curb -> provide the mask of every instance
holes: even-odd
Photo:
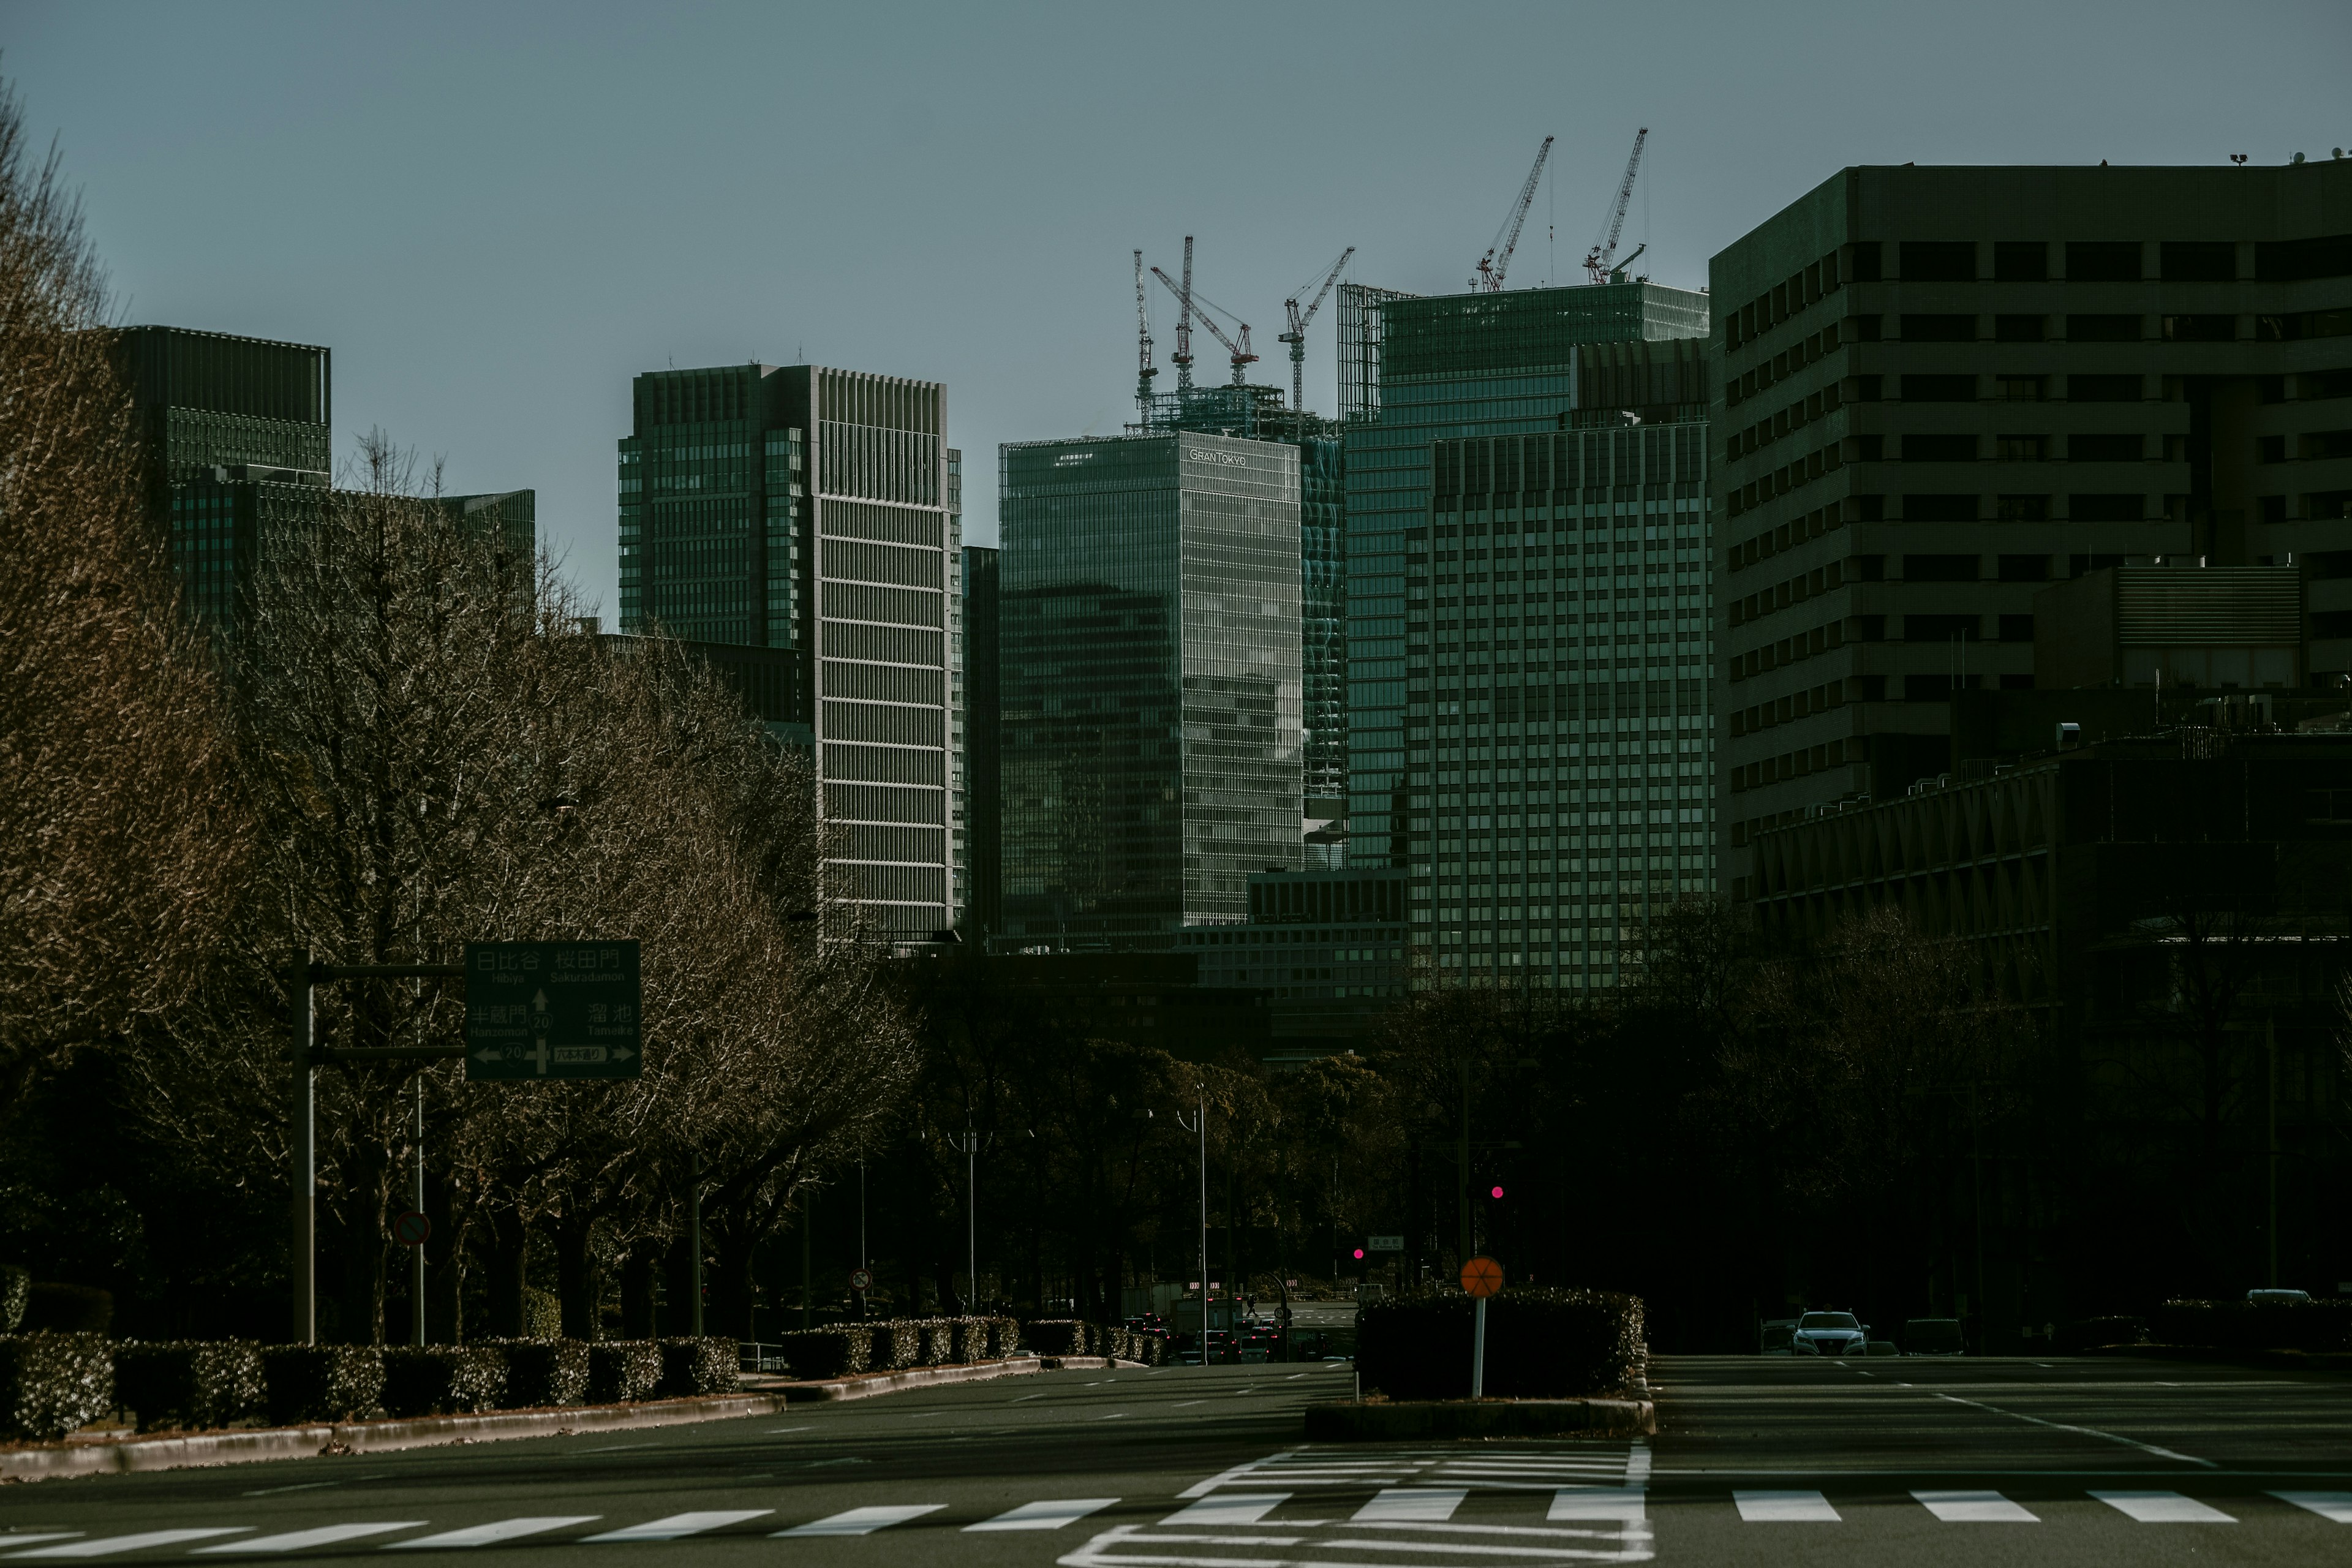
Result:
[[[1557,1400],[1501,1400],[1316,1405],[1306,1410],[1306,1435],[1308,1438],[1339,1441],[1380,1441],[1428,1438],[1549,1436],[1568,1433],[1653,1435],[1658,1430],[1654,1405],[1651,1400],[1591,1398]]]
[[[1004,1376],[1034,1374],[1047,1370],[1058,1370],[1076,1358],[1020,1357],[995,1363],[910,1369],[898,1372],[863,1374],[835,1380],[784,1385],[779,1392],[782,1400],[793,1403],[833,1402],[867,1397],[910,1389],[990,1380]]]

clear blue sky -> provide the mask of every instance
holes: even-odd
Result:
[[[1846,163],[2274,162],[2352,143],[2352,5],[2334,4],[1169,5],[124,5],[0,1],[0,72],[17,79],[34,133],[57,136],[129,318],[332,346],[338,449],[372,426],[446,461],[451,489],[536,489],[542,532],[610,614],[614,568],[614,440],[626,432],[629,375],[666,364],[813,361],[946,382],[952,441],[967,452],[968,539],[993,542],[996,444],[1116,429],[1132,412],[1131,247],[1171,268],[1192,232],[1200,289],[1253,321],[1265,380],[1287,381],[1276,336],[1284,296],[1353,243],[1357,280],[1431,292],[1461,287],[1547,132],[1559,137],[1511,279],[1566,276],[1592,239],[1638,124],[1652,133],[1628,226],[1660,280],[1698,286],[1710,254]],[[1331,310],[1309,334],[1309,405],[1332,407]],[[1154,300],[1164,363],[1173,311]]]

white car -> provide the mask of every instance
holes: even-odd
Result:
[[[1840,1311],[1810,1311],[1802,1315],[1790,1338],[1795,1353],[1837,1356],[1865,1354],[1869,1331],[1852,1313]]]

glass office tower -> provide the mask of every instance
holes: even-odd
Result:
[[[1302,838],[1299,458],[1295,445],[1189,434],[1007,445],[1002,449],[1000,581],[1004,935],[1030,946],[1145,948],[1171,946],[1181,925],[1244,920],[1249,874],[1299,865]]]
[[[1415,931],[1442,979],[1533,976],[1537,984],[1607,984],[1628,898],[1638,906],[1709,886],[1712,850],[1703,773],[1707,756],[1705,296],[1648,282],[1432,298],[1370,300],[1347,437],[1351,864],[1410,868]],[[1605,754],[1612,798],[1605,814],[1582,795]],[[1622,821],[1638,792],[1643,822]],[[1690,808],[1693,821],[1650,819]]]
[[[748,365],[647,373],[634,380],[634,434],[619,442],[621,620],[625,634],[661,629],[684,640],[761,649],[793,720],[772,728],[814,750],[825,817],[843,830],[835,892],[881,934],[921,938],[952,925],[950,633],[955,524],[940,384],[820,367]]]

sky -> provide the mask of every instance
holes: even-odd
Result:
[[[1568,279],[1601,227],[1637,127],[1650,130],[1623,245],[1659,282],[1700,287],[1711,255],[1849,163],[2268,163],[2352,144],[2352,6],[2345,4],[1514,5],[828,5],[0,3],[0,75],[14,80],[36,140],[54,138],[112,279],[120,318],[331,346],[338,452],[373,427],[444,464],[450,492],[535,489],[541,538],[609,616],[616,601],[615,440],[627,433],[629,377],[667,365],[811,362],[946,383],[951,442],[966,453],[966,541],[993,543],[998,443],[1116,432],[1134,413],[1133,248],[1173,273],[1192,234],[1198,290],[1253,323],[1258,380],[1287,384],[1282,303],[1354,245],[1353,280],[1421,292],[1458,291],[1500,226],[1544,135],[1558,137],[1508,277],[1514,286]],[[1307,405],[1332,411],[1334,309],[1328,302],[1307,334]],[[1173,302],[1152,285],[1160,363],[1172,351]],[[1196,336],[1202,378],[1223,379],[1221,350]]]

